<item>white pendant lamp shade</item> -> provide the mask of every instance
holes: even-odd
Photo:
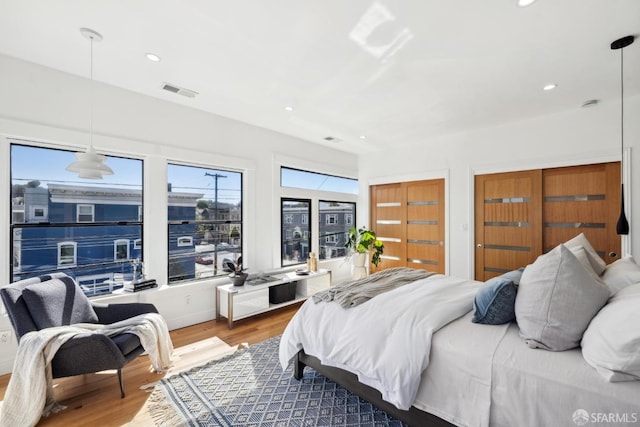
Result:
[[[101,179],[105,175],[112,175],[113,171],[110,167],[104,164],[106,157],[97,153],[91,144],[85,152],[76,152],[75,155],[77,160],[66,167],[66,171],[78,173],[80,178],[91,179]]]
[[[106,157],[97,153],[93,147],[93,86],[91,89],[91,106],[90,111],[91,115],[90,126],[90,145],[85,152],[79,152],[75,153],[76,161],[67,166],[66,170],[70,172],[78,173],[78,177],[84,179],[102,179],[104,175],[112,175],[113,171],[110,167],[104,164]],[[102,36],[95,31],[87,28],[81,28],[80,31],[82,35],[90,40],[91,44],[91,70],[90,72],[91,84],[93,84],[93,41],[102,41]]]

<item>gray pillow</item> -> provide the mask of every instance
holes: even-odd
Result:
[[[581,233],[563,244],[570,249],[580,246],[583,247],[590,262],[595,272],[599,276],[603,273],[606,267],[606,263],[598,254],[592,246],[584,234],[585,233]]]
[[[524,270],[519,286],[515,306],[516,319],[520,329],[520,334],[531,348],[540,348],[555,351],[567,350],[578,346],[587,327],[591,320],[606,303],[610,295],[608,288],[599,278],[589,273],[571,251],[562,244],[546,254],[542,255]]]
[[[30,285],[23,290],[22,295],[35,324],[39,329],[81,323],[98,323],[98,318],[89,300],[71,277],[64,277]]]

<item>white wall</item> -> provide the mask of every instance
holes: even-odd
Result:
[[[360,207],[368,207],[367,185],[415,179],[416,176],[445,178],[448,204],[447,223],[448,273],[473,279],[473,175],[479,173],[510,171],[620,160],[620,107],[619,100],[606,100],[593,108],[579,108],[563,113],[432,140],[425,140],[423,144],[404,147],[393,146],[391,150],[361,156],[359,160]],[[625,100],[625,147],[630,147],[625,152],[625,196],[631,231],[628,238],[623,238],[623,247],[628,252],[640,255],[640,187],[636,184],[640,168],[638,153],[640,146],[640,96]],[[369,212],[361,208],[358,213],[358,223],[368,223]]]
[[[312,170],[357,178],[357,158],[352,155],[243,123],[94,82],[94,146],[101,152],[144,159],[145,168],[144,243],[145,269],[162,285],[166,284],[167,270],[166,164],[168,160],[197,165],[242,171],[245,198],[243,231],[246,264],[253,271],[267,271],[279,266],[280,240],[277,230],[280,219],[279,199],[289,191],[280,189],[277,159],[280,163],[297,168],[312,166]],[[85,149],[88,143],[90,81],[43,67],[0,55],[0,222],[0,283],[8,283],[10,275],[9,252],[9,215],[10,209],[9,136],[39,141],[45,145],[73,149]],[[108,297],[107,301],[141,300],[154,303],[173,329],[215,318],[214,286],[229,279],[218,279],[180,285],[162,286],[158,290],[132,295]],[[0,374],[11,371],[16,345],[15,335],[8,343],[0,343]],[[334,279],[345,274],[346,267],[335,261],[320,265],[335,270]],[[12,330],[6,313],[0,316],[0,330]]]

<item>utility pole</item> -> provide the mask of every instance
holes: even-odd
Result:
[[[227,176],[216,173],[214,174],[207,173],[206,171],[205,176],[210,176],[214,178],[215,186],[215,195],[214,204],[215,220],[218,221],[218,179],[222,178],[226,178]],[[216,235],[215,239],[214,260],[214,276],[217,275],[218,263],[218,243],[220,242],[219,231],[217,229],[219,226],[216,222]]]
[[[215,216],[216,221],[219,218],[217,217],[218,211],[218,179],[221,178],[226,178],[227,176],[216,173],[215,174],[205,173],[205,176],[210,176],[214,178],[215,184],[215,198],[214,202]]]

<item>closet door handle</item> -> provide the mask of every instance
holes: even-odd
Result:
[[[478,248],[482,248],[483,245],[480,243],[479,243],[475,246]]]
[[[614,258],[615,258],[619,255],[615,252],[610,252],[609,255],[609,257]]]

